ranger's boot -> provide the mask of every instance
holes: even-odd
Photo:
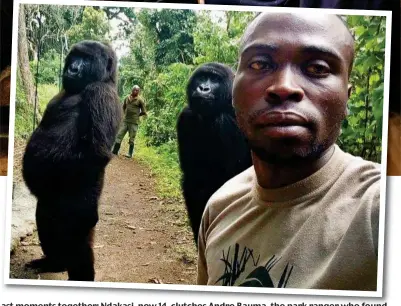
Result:
[[[129,151],[127,155],[125,156],[128,158],[132,158],[134,150],[134,144],[130,144],[129,147]]]
[[[112,153],[116,155],[118,155],[119,150],[121,145],[120,143],[115,143]]]

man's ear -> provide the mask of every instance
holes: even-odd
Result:
[[[352,86],[353,88],[352,84],[348,84],[348,98],[350,98],[352,91]]]
[[[348,101],[347,101],[345,109],[345,114],[344,114],[346,118],[350,113],[350,111],[348,105]],[[352,87],[354,87],[350,84],[348,84],[348,90],[347,95],[348,93],[348,99],[350,98],[352,91]]]

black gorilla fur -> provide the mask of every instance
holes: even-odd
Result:
[[[36,221],[42,249],[45,256],[30,263],[31,267],[47,271],[68,271],[69,280],[94,281],[93,235],[98,219],[98,200],[102,191],[105,168],[112,157],[111,150],[122,116],[116,88],[117,82],[116,72],[117,64],[116,54],[109,45],[93,41],[84,41],[73,46],[66,59],[63,71],[63,90],[49,102],[41,122],[30,138],[23,159],[23,177],[30,190],[37,198]]]
[[[188,213],[196,244],[198,239],[198,235],[201,219],[204,209],[211,195],[228,180],[252,165],[250,150],[242,133],[238,128],[232,103],[232,85],[234,74],[231,68],[219,63],[209,63],[201,66],[195,70],[190,79],[187,88],[188,105],[181,113],[178,119],[177,128],[180,164],[183,174],[182,187]]]

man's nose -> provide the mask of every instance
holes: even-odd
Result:
[[[267,102],[272,103],[282,103],[288,100],[296,102],[300,102],[304,96],[304,92],[302,88],[297,84],[297,78],[299,78],[293,68],[289,67],[284,67],[284,68],[276,72],[274,76],[272,76],[272,80],[266,89],[265,94],[265,98]]]

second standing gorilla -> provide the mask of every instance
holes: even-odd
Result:
[[[214,192],[228,180],[252,165],[250,150],[243,135],[237,125],[235,113],[232,104],[232,85],[234,74],[231,68],[219,63],[209,63],[201,66],[194,71],[188,83],[187,90],[188,105],[181,113],[178,119],[177,128],[180,164],[183,174],[182,187],[188,213],[194,235],[195,242],[197,242],[201,218],[207,202]]]

